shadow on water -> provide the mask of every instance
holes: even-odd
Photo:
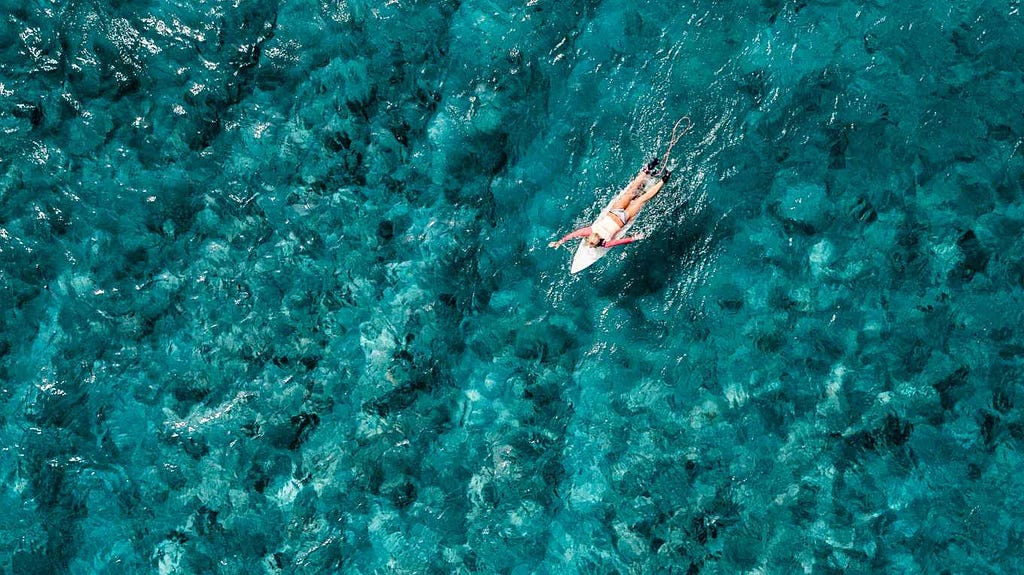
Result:
[[[681,275],[696,273],[702,260],[712,254],[726,233],[715,224],[716,218],[707,205],[693,205],[685,201],[658,219],[662,222],[642,240],[625,248],[630,251],[621,260],[622,266],[619,270],[605,277],[605,281],[597,282],[599,293],[605,297],[621,294],[633,298],[655,294],[663,291],[678,281]],[[668,222],[681,222],[675,226]]]

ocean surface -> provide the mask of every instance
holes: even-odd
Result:
[[[0,574],[443,574],[1018,573],[1024,556],[1024,240],[1024,23],[1020,0],[893,1],[361,0],[0,0]],[[590,221],[647,160],[664,152],[674,123],[687,115],[695,126],[672,150],[673,177],[633,228],[645,236],[577,275],[567,273],[572,250],[546,244]]]

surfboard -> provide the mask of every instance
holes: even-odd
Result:
[[[606,255],[610,248],[600,247],[592,247],[585,240],[581,240],[573,258],[570,268],[570,273],[574,274],[589,267]],[[623,237],[633,225],[635,218],[631,220],[613,237],[616,239]],[[616,194],[609,202],[598,217],[599,218],[610,210],[619,194]],[[657,179],[649,176],[644,183],[641,193],[647,189]]]

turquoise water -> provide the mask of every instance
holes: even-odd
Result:
[[[1024,413],[1016,403],[1024,370],[1022,223],[1024,219],[1024,29],[1019,0],[960,2],[712,2],[456,1],[66,2],[1,0],[0,64],[0,573],[1014,573],[1024,550]],[[651,155],[665,148],[675,119],[685,114],[696,126],[673,150],[676,174],[633,229],[647,235],[575,277],[566,273],[572,251],[545,244],[587,222]]]

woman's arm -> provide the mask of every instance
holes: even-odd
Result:
[[[643,238],[645,236],[637,234],[639,235],[628,237],[614,239],[607,241],[602,246],[608,248],[614,247],[620,245],[624,245]]]
[[[578,229],[566,235],[558,241],[548,243],[549,247],[556,248],[563,244],[565,242],[571,239],[578,237],[585,237],[591,234],[591,228],[590,226]]]

